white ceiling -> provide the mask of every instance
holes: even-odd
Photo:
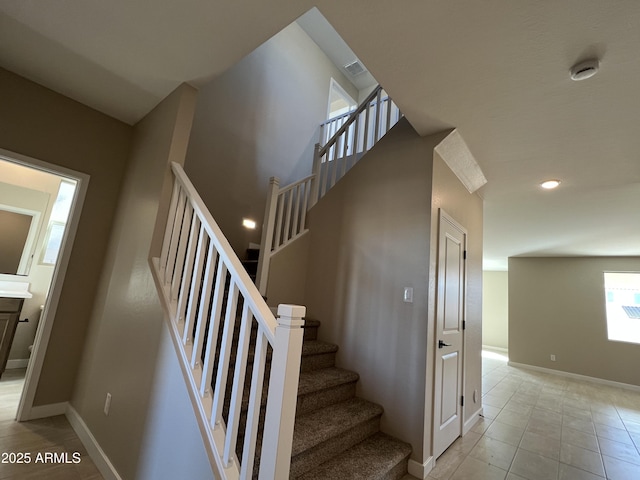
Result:
[[[479,191],[485,200],[485,269],[505,269],[508,255],[640,255],[640,54],[640,4],[635,0],[565,0],[561,2],[448,0],[392,2],[381,0],[354,0],[347,2],[320,0],[314,3],[395,101],[421,135],[456,126],[480,165],[489,183]],[[309,1],[156,0],[153,5],[139,0],[59,0],[53,3],[34,0],[1,0],[0,5],[0,65],[121,120],[133,124],[184,80],[198,86],[224,71],[314,5]],[[601,58],[601,71],[596,77],[582,82],[570,81],[568,71],[573,63],[592,56]],[[548,178],[560,178],[563,183],[556,191],[541,191],[536,183]]]

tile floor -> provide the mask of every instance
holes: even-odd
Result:
[[[595,480],[605,478],[613,480],[640,480],[640,392],[611,387],[507,366],[506,357],[485,352],[483,356],[483,404],[484,418],[466,435],[455,442],[438,460],[429,478],[443,480],[524,480]]]
[[[15,415],[24,382],[25,369],[14,369],[5,371],[0,380],[0,480],[33,480],[37,479],[58,480],[99,480],[103,478],[88,455],[85,449],[65,417],[59,416],[25,422],[15,422]],[[11,463],[9,453],[29,453],[32,462],[26,464]],[[53,456],[49,457],[53,462],[45,462],[47,453],[57,454],[58,464]],[[79,463],[73,463],[76,451],[79,455]],[[60,459],[71,463],[59,463]],[[42,454],[38,461],[38,453]]]

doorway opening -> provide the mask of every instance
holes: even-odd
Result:
[[[0,274],[0,282],[10,289],[20,284],[27,291],[21,294],[20,306],[10,335],[4,335],[9,343],[6,352],[6,372],[0,379],[0,392],[4,393],[0,414],[6,419],[28,420],[41,416],[33,408],[35,393],[38,384],[64,278],[88,182],[90,176],[28,157],[0,149],[0,207],[23,209],[27,207],[36,213],[31,220],[32,240],[21,245],[21,259],[27,258],[16,271],[4,269]],[[0,289],[9,299],[14,293]]]

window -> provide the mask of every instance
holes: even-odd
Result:
[[[46,265],[55,265],[60,250],[67,221],[73,201],[77,182],[68,180],[62,180],[58,192],[55,202],[52,209],[40,263]]]
[[[640,343],[640,272],[604,272],[604,284],[606,299],[606,308],[608,335],[608,340]]]

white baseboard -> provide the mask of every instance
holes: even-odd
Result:
[[[29,360],[28,358],[26,359],[18,359],[8,360],[6,364],[6,369],[15,369],[26,368],[28,364]]]
[[[479,420],[482,414],[482,407],[480,407],[477,411],[473,413],[469,419],[465,422],[464,422],[462,435],[463,434],[464,435],[468,433],[475,425]]]
[[[83,420],[75,409],[68,403],[65,414],[72,427],[87,450],[90,457],[102,475],[107,480],[122,480],[117,471]]]
[[[31,408],[25,420],[32,420],[49,417],[66,414],[65,413],[69,402],[60,402],[60,403],[37,406]]]
[[[509,366],[531,370],[580,380],[624,389],[640,392],[640,386],[603,379],[578,374],[531,365],[512,362],[508,362]]]
[[[430,472],[434,466],[434,460],[431,455],[423,464],[421,464],[414,460],[410,459],[408,462],[408,473],[413,476],[423,480],[427,479]]]
[[[508,349],[506,348],[493,346],[487,345],[482,345],[482,349],[485,350],[490,350],[497,351],[503,353],[508,353]]]

